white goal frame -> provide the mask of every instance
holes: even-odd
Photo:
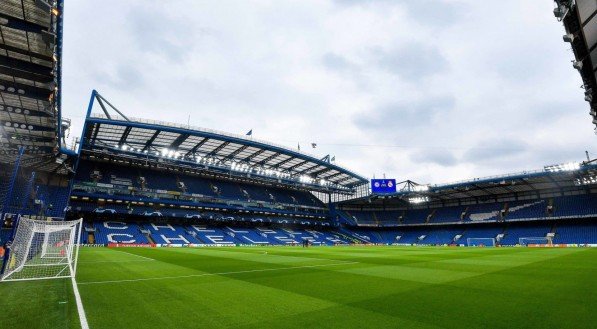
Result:
[[[547,245],[551,245],[553,244],[552,239],[551,237],[520,237],[519,240],[519,245],[523,246],[527,246],[530,244]]]
[[[18,221],[13,239],[5,252],[4,262],[2,266],[1,281],[18,281],[65,278],[75,278],[76,272],[82,226],[82,219],[70,221],[59,220],[55,221],[34,220],[22,216]]]
[[[486,247],[495,247],[496,245],[496,239],[494,238],[467,238],[467,246],[480,246],[481,244]],[[473,241],[486,241],[483,243],[472,244]],[[490,242],[488,243],[485,242]]]

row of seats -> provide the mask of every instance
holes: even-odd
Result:
[[[401,224],[447,223],[454,222],[469,221],[473,222],[478,221],[515,220],[554,217],[597,215],[597,195],[578,195],[553,198],[549,200],[538,200],[514,201],[503,203],[492,203],[464,206],[457,206],[438,208],[378,211],[362,210],[345,210],[344,213],[360,224],[379,224],[383,225],[387,223]]]
[[[32,180],[30,172],[19,172],[12,187],[12,193],[9,200],[12,171],[5,168],[5,172],[0,169],[0,211],[6,204],[7,208],[4,210],[8,213],[18,213],[24,215],[43,215],[51,217],[64,217],[68,203],[69,191],[68,187],[55,186],[42,184],[38,179]]]
[[[555,224],[545,223],[524,223],[492,225],[473,225],[453,227],[416,227],[397,229],[338,228],[334,229],[277,228],[246,226],[201,224],[193,225],[180,225],[165,223],[138,223],[111,221],[95,221],[92,226],[86,226],[86,232],[90,227],[94,228],[95,243],[103,244],[114,243],[133,243],[182,244],[216,244],[225,245],[248,244],[292,245],[299,244],[306,239],[317,245],[333,245],[363,242],[382,244],[417,244],[426,245],[469,244],[469,239],[495,239],[497,244],[506,245],[517,245],[521,238],[545,238],[550,233],[554,233],[553,243],[584,244],[597,244],[597,222],[568,222]],[[88,243],[89,234],[83,234],[82,243]]]
[[[184,192],[190,194],[198,194],[211,197],[240,201],[257,201],[308,206],[323,207],[323,203],[309,192],[304,191],[290,190],[274,187],[269,187],[191,176],[185,176],[167,172],[160,172],[144,169],[121,167],[115,170],[110,165],[82,160],[79,165],[76,177],[76,182],[91,182],[146,189]]]
[[[323,217],[297,217],[301,215],[308,216],[311,214],[296,212],[292,213],[288,211],[279,210],[278,212],[270,211],[270,215],[265,216],[250,214],[240,214],[229,212],[199,211],[200,210],[182,208],[164,207],[157,209],[148,206],[132,205],[127,205],[114,203],[103,206],[98,206],[92,203],[76,201],[72,201],[70,206],[72,212],[76,213],[78,218],[80,213],[87,214],[93,214],[94,216],[103,218],[117,216],[123,217],[133,215],[136,217],[157,217],[180,218],[197,220],[199,222],[207,220],[220,221],[227,221],[270,223],[329,226],[331,222]],[[296,216],[291,218],[291,214]]]
[[[335,231],[316,229],[284,228],[246,227],[214,226],[202,225],[179,225],[164,223],[132,223],[113,221],[98,221],[93,223],[94,230],[86,229],[89,233],[93,232],[96,244],[121,243],[133,243],[144,244],[148,243],[165,244],[214,244],[225,245],[248,244],[292,245],[301,244],[303,240],[308,240],[315,245],[327,245],[348,244],[350,240]],[[82,243],[89,243],[89,234],[82,234]]]
[[[476,239],[496,239],[496,242],[502,245],[514,245],[519,244],[520,238],[546,238],[549,233],[555,233],[552,243],[587,244],[597,244],[597,222],[590,223],[564,223],[560,224],[532,223],[524,223],[495,225],[447,227],[428,226],[397,229],[374,229],[356,228],[350,229],[359,239],[373,243],[390,244],[394,243],[407,244],[441,245],[446,244],[467,244],[469,238]]]

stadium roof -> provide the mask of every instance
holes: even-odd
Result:
[[[22,146],[24,150],[23,165],[50,171],[58,170],[60,166],[54,159],[60,147],[61,124],[60,115],[60,84],[62,33],[62,16],[63,0],[54,1],[38,0],[1,0],[0,5],[0,162],[12,164]]]
[[[532,198],[551,193],[560,194],[571,193],[581,190],[597,193],[597,162],[594,160],[581,163],[572,163],[546,166],[540,170],[480,178],[452,183],[433,185],[422,185],[409,181],[398,183],[398,192],[393,194],[372,194],[366,197],[346,201],[342,204],[358,205],[387,206],[445,205],[461,202],[471,202],[476,203],[488,201],[494,202],[504,198]]]
[[[597,131],[597,27],[597,2],[594,0],[555,0],[556,6],[554,13],[557,19],[562,21],[565,27],[567,34],[563,36],[565,41],[570,43],[575,56],[573,67],[577,69],[581,75],[585,92],[585,99],[589,102],[591,107],[590,112]]]
[[[199,167],[219,167],[242,175],[267,176],[296,181],[308,185],[317,185],[343,189],[350,189],[359,185],[367,184],[368,180],[330,161],[329,156],[322,159],[309,154],[247,136],[236,135],[218,131],[184,125],[139,119],[127,118],[94,90],[88,116],[85,123],[82,147],[86,150],[102,149],[142,157],[153,157],[195,164]],[[91,109],[96,101],[102,109],[103,114],[91,113]],[[110,109],[114,110],[119,115],[110,115]]]

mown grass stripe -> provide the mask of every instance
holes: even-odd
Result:
[[[79,285],[101,284],[146,281],[176,279],[210,276],[222,276],[238,274],[260,272],[265,272],[278,271],[300,269],[345,265],[358,264],[358,262],[339,262],[341,263],[311,265],[288,267],[259,269],[236,271],[198,274],[177,276],[170,276],[160,277],[146,278],[130,279],[114,280],[98,281],[80,282]]]

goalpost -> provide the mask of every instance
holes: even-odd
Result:
[[[491,247],[495,247],[496,243],[496,239],[494,238],[467,238],[467,246],[472,246]]]
[[[519,238],[519,245],[523,246],[534,245],[547,245],[551,246],[552,244],[552,238],[550,237],[523,237]]]
[[[18,221],[13,239],[6,248],[0,281],[16,281],[61,278],[75,278],[79,248],[79,242],[82,226],[82,219],[70,221],[49,221],[37,220],[21,217]]]

